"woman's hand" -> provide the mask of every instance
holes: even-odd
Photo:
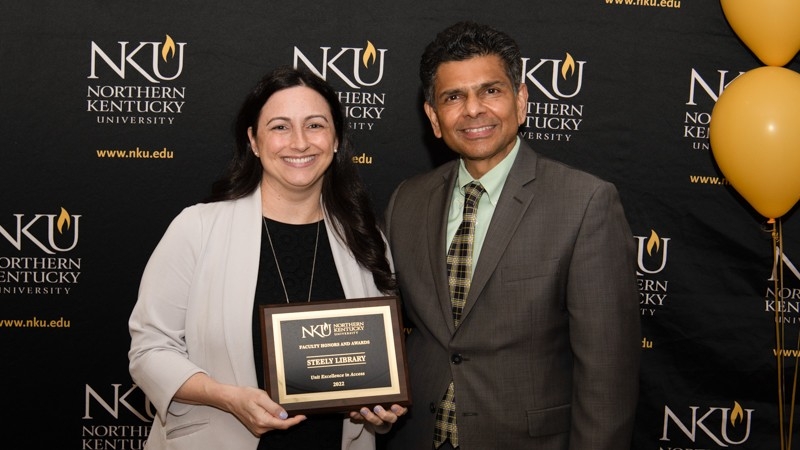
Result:
[[[305,420],[306,416],[300,415],[289,417],[286,411],[278,404],[273,401],[265,391],[250,387],[235,387],[238,391],[230,401],[230,412],[236,416],[254,435],[258,436],[276,429],[284,430]]]
[[[390,407],[390,410],[385,410],[382,406],[376,405],[371,411],[368,407],[363,407],[358,411],[354,411],[350,412],[350,418],[355,422],[365,422],[373,425],[377,433],[382,434],[388,432],[393,424],[397,421],[399,417],[407,413],[408,409],[399,405],[395,404]]]
[[[195,373],[177,391],[173,399],[180,402],[191,404],[208,405],[231,413],[240,421],[257,437],[269,431],[279,429],[283,430],[295,425],[306,419],[306,416],[298,415],[290,418],[285,410],[278,404],[273,401],[265,391],[257,388],[237,386],[220,383],[203,373]]]

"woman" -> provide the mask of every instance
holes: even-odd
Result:
[[[157,409],[147,449],[214,449],[301,448],[374,449],[374,430],[386,430],[407,410],[394,404],[389,412],[379,406],[349,415],[291,416],[263,390],[260,326],[257,316],[260,304],[371,297],[393,293],[395,286],[387,245],[378,227],[365,190],[350,159],[342,110],[335,92],[326,82],[306,71],[280,67],[263,78],[244,101],[235,124],[236,152],[224,176],[214,184],[208,201],[185,209],[175,218],[147,263],[129,325],[132,341],[129,354],[131,375]]]

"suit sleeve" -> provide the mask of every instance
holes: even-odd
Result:
[[[134,381],[154,404],[161,420],[165,422],[168,409],[173,405],[172,398],[180,386],[193,374],[204,371],[189,360],[185,336],[185,327],[190,289],[198,256],[198,245],[200,234],[199,219],[195,216],[196,209],[189,208],[184,210],[171,224],[149,259],[142,278],[136,304],[129,319],[129,330],[131,337],[131,346],[129,352],[129,370]]]
[[[616,450],[630,447],[638,395],[639,369],[641,346],[640,316],[635,271],[635,244],[616,189],[610,183],[602,183],[593,193],[587,204],[575,244],[570,264],[567,286],[567,304],[569,315],[570,341],[574,355],[572,423],[570,441],[570,450]]]
[[[384,214],[383,231],[388,241],[391,242],[391,228],[392,216],[394,208],[395,201],[397,197],[400,190],[405,182],[404,180],[396,187],[390,198]]]

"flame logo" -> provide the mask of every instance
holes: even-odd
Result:
[[[62,207],[59,217],[57,221],[57,228],[59,233],[63,235],[63,228],[65,223],[68,230],[71,226],[71,218],[65,209]]]
[[[575,70],[575,62],[572,56],[567,52],[561,71],[562,78],[566,79],[568,72],[570,76],[574,74]]]
[[[377,55],[376,49],[372,43],[368,39],[367,43],[362,60],[365,68],[368,68],[370,63],[374,63],[376,59]]]
[[[732,425],[736,427],[736,422],[742,422],[743,418],[743,413],[744,413],[743,409],[738,402],[734,401],[734,407],[731,414],[730,420]]]
[[[162,59],[166,62],[168,57],[174,57],[176,50],[175,44],[172,38],[168,34],[166,36],[161,53]]]
[[[322,327],[322,335],[325,336],[329,336],[331,333],[331,325],[328,323],[324,323]]]
[[[651,230],[651,234],[648,240],[647,247],[647,251],[648,255],[652,256],[654,246],[657,253],[660,248],[660,238],[654,230]]]

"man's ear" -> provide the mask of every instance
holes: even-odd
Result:
[[[526,116],[528,95],[527,85],[524,82],[520,84],[517,94],[516,103],[517,101],[517,107],[518,125],[522,125],[526,120]]]
[[[441,138],[442,136],[437,113],[434,107],[427,102],[424,102],[424,110],[430,121],[434,134],[437,138]]]

